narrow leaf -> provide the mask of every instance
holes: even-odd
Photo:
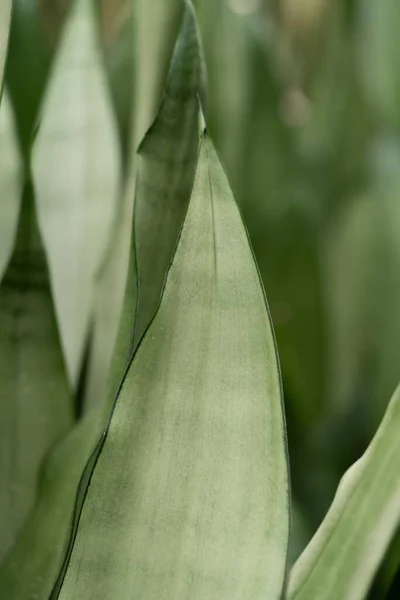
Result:
[[[262,288],[243,224],[224,173],[209,139],[205,135],[202,139],[192,199],[166,285],[159,310],[137,350],[119,394],[104,445],[91,478],[65,578],[60,580],[52,597],[62,600],[132,598],[175,600],[207,598],[269,600],[280,598],[284,579],[288,536],[288,480],[279,370],[274,340]]]
[[[340,484],[335,498],[321,526],[293,568],[289,581],[288,598],[298,600],[362,600],[368,591],[369,586],[391,540],[400,522],[400,473],[399,466],[400,438],[399,434],[400,422],[400,388],[398,388],[391,401],[384,418],[373,440],[365,453],[345,474]]]
[[[39,470],[44,457],[51,447],[71,425],[73,421],[72,401],[66,376],[53,309],[46,264],[34,213],[32,190],[28,183],[25,190],[16,244],[14,251],[0,287],[0,532],[0,560],[10,547],[33,505],[36,495]]]
[[[0,103],[0,282],[8,263],[14,244],[22,193],[22,182],[23,172],[19,148],[17,142],[13,112],[7,90],[4,90]]]
[[[106,79],[102,65],[102,56],[97,37],[96,17],[92,0],[77,0],[74,4],[62,37],[45,98],[39,130],[33,149],[33,171],[39,209],[39,217],[49,258],[57,311],[70,379],[76,385],[87,336],[93,301],[93,290],[95,274],[104,253],[116,207],[119,183],[119,147],[116,128],[108,94]]]

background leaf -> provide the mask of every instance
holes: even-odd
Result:
[[[156,118],[166,81],[171,58],[181,21],[184,7],[184,0],[171,0],[167,3],[163,0],[154,0],[150,3],[145,0],[135,0],[133,5],[134,37],[134,100],[135,112],[133,124],[134,132],[134,148],[136,149],[142,140],[148,129]]]
[[[162,287],[187,207],[193,182],[198,146],[198,94],[203,93],[202,84],[204,77],[201,51],[195,16],[190,4],[186,3],[184,15],[171,62],[168,80],[158,116],[151,127],[132,162],[128,175],[122,210],[117,225],[110,255],[99,277],[96,298],[96,318],[87,394],[87,407],[93,406],[100,400],[104,389],[113,346],[110,341],[115,339],[117,320],[123,304],[124,308],[118,341],[113,350],[127,359],[146,328],[158,305]],[[123,302],[123,275],[127,270],[128,251],[127,239],[131,232],[132,198],[136,207],[130,254],[128,288]],[[112,376],[114,393],[116,393],[127,362],[120,364]],[[138,283],[134,280],[138,272]]]
[[[198,150],[198,110],[199,96],[203,94],[202,85],[204,79],[201,47],[194,12],[187,2],[181,29],[172,59],[170,73],[159,115],[147,134],[138,151],[137,168],[137,184],[135,198],[135,214],[134,229],[139,290],[138,316],[135,337],[135,344],[139,341],[145,329],[153,316],[158,304],[164,279],[173,253],[181,226],[186,212],[193,183]]]
[[[75,386],[80,370],[92,311],[94,278],[105,250],[116,209],[119,190],[120,160],[116,126],[111,109],[97,38],[96,22],[92,0],[78,0],[74,4],[58,49],[42,109],[40,127],[32,152],[33,173],[38,202],[39,217],[49,258],[57,312],[70,380]]]
[[[13,13],[6,72],[6,80],[15,113],[21,151],[27,163],[30,153],[32,137],[42,96],[49,70],[51,54],[47,47],[39,16],[39,1],[13,0]]]
[[[45,462],[42,469],[37,502],[15,544],[0,567],[0,596],[10,600],[23,600],[48,599],[63,560],[70,535],[77,490],[84,466],[89,459],[99,437],[99,414],[93,412],[76,426],[57,446]]]
[[[374,575],[400,522],[400,478],[398,466],[400,414],[400,388],[395,393],[376,435],[365,453],[343,477],[332,505],[318,531],[293,568],[289,579],[288,598],[299,600],[314,599],[325,600],[338,598],[356,600],[364,598]]]

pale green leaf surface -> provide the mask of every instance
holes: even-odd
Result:
[[[90,482],[68,568],[53,598],[72,600],[145,598],[151,600],[243,599],[272,600],[280,597],[284,579],[288,536],[288,477],[285,449],[285,435],[277,355],[264,295],[247,237],[225,175],[208,138],[202,139],[192,199],[158,312],[138,348],[121,389],[106,438]]]
[[[84,466],[90,457],[101,432],[97,412],[92,412],[69,433],[54,450],[46,461],[43,467],[38,494],[38,501],[19,537],[0,568],[0,597],[9,600],[47,600],[53,587],[69,541],[77,490]]]
[[[177,40],[165,93],[158,117],[148,132],[138,151],[137,164],[137,182],[135,198],[134,230],[139,286],[139,301],[135,343],[139,341],[157,307],[165,275],[170,262],[188,205],[195,172],[198,148],[198,105],[204,79],[202,51],[194,11],[189,3],[185,3],[185,10],[180,33]]]
[[[400,388],[398,388],[391,401],[384,418],[373,440],[364,455],[347,471],[340,484],[332,505],[319,529],[293,568],[289,580],[288,599],[298,600],[363,600],[375,573],[400,522],[400,476],[399,463],[400,441]]]
[[[55,61],[42,108],[42,116],[32,155],[34,181],[38,200],[39,218],[48,254],[57,312],[70,380],[75,384],[79,373],[92,310],[94,279],[108,241],[116,209],[119,190],[120,160],[116,126],[109,98],[106,79],[102,64],[102,56],[97,37],[97,24],[92,0],[77,0],[67,21]]]
[[[172,256],[187,207],[193,182],[198,148],[198,95],[201,91],[204,78],[202,56],[195,17],[191,6],[187,3],[172,59],[167,85],[158,116],[147,134],[131,167],[121,214],[109,258],[100,275],[96,295],[95,323],[92,358],[90,368],[86,404],[87,408],[94,406],[101,400],[104,393],[113,347],[115,356],[111,365],[112,371],[107,389],[107,398],[115,396],[134,344],[133,336],[135,327],[135,344],[139,341],[158,305],[164,278]],[[135,205],[134,239],[130,249],[129,280],[124,302],[124,286],[128,264],[129,237],[131,232],[131,210],[133,196]],[[135,272],[138,271],[140,296],[137,320],[135,324],[137,298]],[[114,346],[115,335],[122,306],[123,310],[117,342]]]
[[[10,26],[11,20],[12,4],[12,0],[2,0],[0,7],[0,98],[1,96],[1,90],[3,85],[3,81],[4,71],[7,54],[8,43]]]
[[[22,193],[22,185],[23,169],[16,135],[14,117],[9,97],[6,88],[1,98],[0,109],[0,282],[3,275],[12,251],[13,244],[14,244]]]
[[[32,191],[28,184],[25,190],[15,248],[0,287],[0,532],[0,560],[10,547],[35,501],[39,471],[43,458],[52,446],[73,423],[72,400],[66,376],[53,308],[45,256],[41,244],[34,213]]]

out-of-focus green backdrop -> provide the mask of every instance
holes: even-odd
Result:
[[[207,119],[210,133],[223,161],[247,226],[268,298],[276,334],[282,370],[288,430],[294,508],[292,546],[294,559],[322,520],[344,470],[361,455],[373,435],[400,376],[400,4],[398,0],[199,0],[195,1],[202,33],[208,73]],[[34,123],[69,0],[17,0],[15,8],[6,81],[14,107],[21,147],[28,154]],[[126,159],[130,136],[132,104],[137,97],[133,77],[131,1],[125,0],[99,0],[104,57],[120,133],[121,148]],[[379,575],[371,597],[379,597],[379,591],[388,589],[400,560],[398,536]],[[149,55],[147,69],[157,57]],[[171,11],[178,2],[170,0]]]

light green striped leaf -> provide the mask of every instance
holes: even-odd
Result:
[[[224,173],[207,134],[203,134],[191,202],[158,311],[137,350],[120,391],[107,434],[88,489],[67,570],[52,596],[61,600],[132,598],[175,600],[206,598],[268,600],[280,598],[284,580],[288,537],[288,479],[279,369],[271,325],[259,276],[242,221]]]
[[[39,210],[39,218],[49,256],[50,269],[55,296],[55,301],[70,380],[76,385],[92,312],[94,279],[107,244],[116,207],[119,190],[120,160],[117,132],[108,92],[101,51],[97,38],[97,26],[93,0],[78,0],[74,3],[62,37],[44,101],[39,129],[32,153],[33,172]]]
[[[4,90],[0,102],[0,282],[3,275],[11,254],[15,238],[22,192],[22,183],[23,171],[21,158],[16,135],[14,117],[10,100],[6,89]]]
[[[135,326],[135,345],[140,338],[157,308],[165,275],[168,268],[188,204],[194,177],[198,148],[198,96],[203,93],[202,84],[205,78],[203,69],[202,52],[194,13],[190,4],[186,2],[184,15],[172,59],[167,85],[158,115],[140,147],[130,172],[123,207],[108,261],[99,279],[96,297],[96,315],[93,345],[94,350],[90,367],[86,404],[89,408],[101,401],[104,392],[113,346],[124,294],[123,285],[128,267],[129,236],[131,232],[131,209],[133,196],[135,207],[134,240],[131,248],[129,269],[130,279],[124,303],[121,332],[113,352],[125,357],[111,377],[113,392],[109,388],[107,395],[114,396],[134,345],[133,335]],[[137,296],[136,289],[136,269],[139,277],[139,300],[137,323],[133,318],[136,313]]]
[[[11,19],[12,5],[12,0],[2,0],[0,7],[0,98],[1,96],[1,91],[3,83],[4,70],[7,54],[8,42]]]
[[[399,463],[400,441],[400,388],[398,388],[391,401],[384,418],[373,440],[364,455],[347,471],[340,484],[335,498],[321,526],[293,568],[289,579],[288,598],[296,600],[362,600],[366,596],[369,586],[390,542],[400,523],[400,476]]]
[[[36,223],[31,186],[26,185],[15,248],[0,287],[0,517],[0,561],[13,543],[35,501],[39,471],[44,457],[51,447],[71,425],[73,421],[72,400],[67,381],[54,315],[46,263]]]

